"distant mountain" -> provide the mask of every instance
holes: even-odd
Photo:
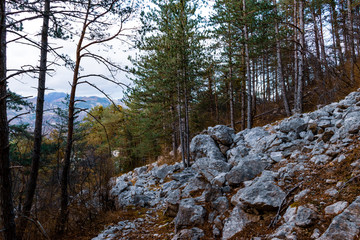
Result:
[[[53,92],[45,95],[44,112],[44,120],[45,126],[51,126],[52,124],[56,124],[57,118],[56,114],[54,113],[54,109],[60,108],[61,109],[66,109],[65,99],[67,95],[66,93],[58,92]],[[83,109],[87,109],[89,110],[94,107],[99,105],[106,106],[110,105],[110,101],[106,98],[93,96],[85,97],[76,97],[77,103],[77,107]],[[22,116],[12,121],[11,124],[26,123],[30,124],[30,127],[33,127],[35,119],[35,112],[31,111],[31,113]],[[8,111],[8,118],[10,119],[22,113],[25,113],[31,110],[25,108],[24,110],[20,112]],[[28,99],[29,103],[30,101],[36,107],[37,98],[36,97]],[[83,112],[79,114],[79,120],[83,119],[87,113]]]

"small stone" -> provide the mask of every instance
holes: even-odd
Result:
[[[280,162],[282,159],[282,152],[271,152],[270,157],[272,160],[276,162]]]
[[[343,155],[338,156],[335,160],[339,163],[340,163],[347,158],[346,157],[346,156],[342,154]]]
[[[338,192],[335,188],[331,188],[327,190],[326,189],[325,194],[330,196],[332,197],[335,197],[338,193]]]
[[[326,155],[317,155],[313,156],[310,160],[312,162],[318,165],[326,164],[330,159],[330,157]]]
[[[307,189],[303,190],[294,196],[294,201],[297,202],[306,196],[310,191],[310,189]]]
[[[326,183],[331,184],[336,183],[336,180],[334,179],[326,179]]]
[[[295,225],[301,227],[305,227],[309,226],[313,224],[315,219],[318,217],[316,212],[310,208],[308,208],[303,206],[299,206],[296,213],[294,221],[295,221]]]
[[[312,239],[316,239],[319,238],[321,233],[319,229],[315,228],[312,235],[311,236]]]
[[[330,215],[336,215],[342,212],[349,204],[348,202],[344,201],[340,201],[335,203],[331,205],[330,205],[325,208],[325,214]]]
[[[171,239],[174,240],[183,240],[187,239],[192,240],[200,240],[204,235],[204,231],[201,229],[195,227],[191,229],[184,229],[182,230]]]
[[[336,187],[339,188],[343,186],[344,184],[344,182],[340,181],[338,183],[337,181]]]

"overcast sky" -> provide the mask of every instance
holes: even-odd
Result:
[[[8,69],[18,69],[24,66],[29,65],[38,66],[39,62],[40,50],[36,48],[17,42],[8,43],[7,53]],[[53,71],[47,76],[46,85],[48,89],[47,93],[54,92],[62,92],[69,93],[73,75],[72,71],[63,66],[63,62],[52,55],[48,56],[49,61],[54,61],[59,64],[50,66]],[[128,50],[132,47],[120,40],[115,40],[111,42],[112,48],[108,49],[100,47],[90,49],[95,53],[111,59],[122,67],[131,66],[128,56],[134,54],[136,50]],[[22,75],[15,78],[11,78],[8,82],[9,88],[13,91],[24,96],[37,96],[37,79],[27,75]],[[105,81],[101,79],[92,78],[91,81],[108,94],[114,99],[120,99],[123,95],[123,88],[111,83]],[[59,40],[50,38],[49,42],[52,48],[62,47],[58,51],[61,53],[66,53],[74,59],[76,48],[76,39],[72,40]],[[24,23],[24,29],[28,36],[35,40],[39,41],[42,20],[32,20]],[[81,65],[84,69],[83,74],[99,73],[108,75],[104,66],[94,61],[84,60]],[[80,84],[77,89],[77,96],[104,96],[97,89],[84,84]],[[116,75],[116,79],[121,82],[127,84],[131,83],[125,72],[120,72]],[[133,28],[139,25],[137,21],[133,20],[125,25],[125,28]],[[8,40],[14,39],[14,35],[8,33]]]
[[[8,69],[18,69],[24,66],[29,65],[38,66],[39,62],[40,50],[36,48],[20,43],[13,42],[8,45],[7,52]],[[70,85],[73,75],[72,71],[63,66],[63,62],[51,55],[47,56],[49,61],[54,61],[59,65],[53,65],[49,67],[55,70],[47,76],[46,85],[48,89],[46,93],[55,92],[61,92],[70,93]],[[115,40],[111,42],[112,48],[108,49],[101,47],[90,49],[95,53],[111,59],[116,63],[122,67],[129,66],[131,67],[131,63],[128,59],[129,55],[135,56],[136,52],[131,46],[123,41]],[[27,75],[23,75],[18,77],[10,79],[8,83],[9,88],[13,91],[24,96],[37,96],[37,76],[33,77]],[[91,82],[95,84],[101,89],[114,99],[122,99],[124,89],[112,83],[107,82],[101,79],[91,79]],[[57,52],[65,53],[74,59],[76,48],[76,39],[67,41],[49,38],[49,43],[53,48],[62,47]],[[40,35],[42,19],[29,21],[24,23],[24,30],[28,36],[40,43]],[[81,74],[91,74],[96,73],[107,74],[107,70],[100,64],[94,61],[84,59],[81,64],[84,70]],[[103,96],[103,94],[94,88],[84,84],[80,84],[77,89],[77,96]],[[140,11],[139,10],[132,20],[123,25],[125,29],[132,29],[141,27],[138,15]],[[129,74],[120,71],[116,76],[117,81],[130,85]],[[214,2],[208,1],[209,6],[203,5],[200,9],[201,15],[205,16],[209,15],[210,6]],[[141,9],[148,10],[151,5],[148,0],[141,0]],[[134,35],[134,31],[127,30],[126,34]],[[8,34],[8,40],[14,39],[14,35]],[[130,42],[129,38],[125,39]]]

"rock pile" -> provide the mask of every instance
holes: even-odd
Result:
[[[346,160],[346,150],[351,151],[357,148],[358,135],[360,128],[360,91],[349,94],[343,101],[328,105],[314,112],[293,116],[277,123],[245,130],[235,134],[233,129],[220,125],[208,128],[205,134],[195,136],[191,142],[192,167],[185,169],[179,164],[158,166],[156,163],[136,169],[115,179],[110,193],[118,208],[133,206],[150,208],[163,211],[166,216],[173,218],[174,230],[173,239],[224,239],[237,238],[249,225],[266,223],[267,219],[273,220],[262,236],[254,232],[253,239],[300,239],[305,229],[311,230],[311,239],[355,239],[360,234],[360,195],[347,201],[341,201],[341,192],[346,183],[331,178],[324,181],[324,187],[329,186],[323,193],[326,199],[314,206],[315,190],[308,184],[320,169],[344,164]],[[95,239],[116,239],[116,232],[123,232],[122,223],[113,227],[120,228],[116,231],[106,230]],[[360,161],[351,162],[352,169],[351,176],[359,176]],[[330,224],[325,220],[330,218]]]

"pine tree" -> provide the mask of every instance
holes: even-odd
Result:
[[[135,66],[134,73],[137,78],[133,80],[136,84],[135,88],[128,95],[128,100],[135,111],[142,111],[146,108],[144,113],[149,120],[148,124],[162,125],[163,129],[153,129],[163,136],[167,131],[174,132],[168,135],[178,136],[179,140],[173,137],[173,141],[178,141],[180,142],[182,158],[184,166],[189,166],[190,156],[190,106],[194,91],[197,86],[198,72],[201,53],[201,49],[199,45],[200,37],[196,32],[198,23],[198,19],[195,14],[196,8],[196,2],[187,0],[171,1],[165,2],[154,0],[153,2],[156,7],[146,14],[143,12],[143,30],[141,38],[138,44],[139,49],[147,53],[133,60]],[[166,116],[160,121],[156,121],[159,116]],[[179,145],[174,142],[173,146]],[[175,112],[177,112],[177,121],[176,116]]]

